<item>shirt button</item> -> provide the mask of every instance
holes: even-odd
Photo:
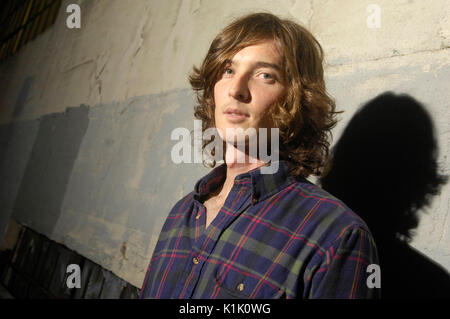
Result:
[[[198,259],[194,257],[192,260],[192,261],[196,266],[199,262],[199,260]]]
[[[201,215],[200,214],[196,214],[198,215],[194,218],[197,220],[199,219]]]
[[[245,289],[245,287],[243,283],[241,283],[237,286],[237,290],[241,292]]]

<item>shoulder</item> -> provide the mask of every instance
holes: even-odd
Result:
[[[170,211],[169,216],[176,215],[183,212],[191,206],[193,202],[195,192],[191,190],[191,192],[185,195],[175,203]]]
[[[308,215],[308,223],[312,226],[310,231],[315,233],[315,238],[320,231],[321,241],[333,242],[340,238],[344,232],[350,232],[356,230],[370,234],[370,230],[364,220],[341,200],[320,187],[305,179],[295,179],[293,183],[287,188],[288,196],[294,203],[292,213],[297,214],[304,219],[305,213],[305,209]]]
[[[185,195],[174,204],[170,210],[161,229],[161,233],[167,232],[175,227],[179,227],[188,212],[192,210],[193,206],[193,201],[194,193],[193,191]]]

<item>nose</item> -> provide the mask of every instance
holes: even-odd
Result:
[[[250,101],[250,97],[251,97],[248,85],[247,77],[244,75],[235,75],[232,82],[230,83],[229,94],[231,96],[237,100],[247,103]]]

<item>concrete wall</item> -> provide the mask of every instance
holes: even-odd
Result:
[[[169,157],[174,142],[169,137],[175,127],[193,128],[193,96],[186,77],[194,64],[199,64],[216,33],[232,19],[245,13],[264,10],[296,20],[309,28],[322,44],[326,54],[326,74],[328,87],[339,108],[345,111],[334,133],[336,141],[360,104],[387,90],[410,94],[425,105],[435,123],[440,151],[438,160],[443,174],[449,174],[450,130],[450,92],[447,87],[450,71],[450,4],[447,0],[421,1],[358,0],[338,1],[313,0],[309,1],[199,0],[65,0],[53,27],[27,45],[16,55],[0,63],[0,137],[2,153],[0,160],[0,230],[2,234],[10,217],[73,249],[133,284],[140,287],[163,221],[175,202],[193,189],[195,181],[209,171],[200,164],[174,164]],[[422,219],[412,245],[450,270],[450,185],[445,185]],[[66,28],[66,6],[77,2],[81,7],[81,29]],[[367,6],[376,3],[381,10],[381,28],[369,28]]]

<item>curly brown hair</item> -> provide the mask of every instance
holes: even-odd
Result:
[[[295,22],[287,19],[282,19],[272,14],[266,13],[254,13],[239,18],[223,29],[212,42],[207,54],[200,68],[194,66],[193,71],[189,78],[190,83],[197,96],[197,104],[194,109],[195,118],[202,120],[202,130],[215,127],[214,110],[214,86],[219,79],[227,62],[239,51],[248,46],[257,44],[267,40],[274,40],[282,57],[284,72],[283,84],[287,88],[286,93],[271,109],[271,114],[274,125],[279,128],[280,146],[279,154],[281,159],[288,160],[292,165],[292,174],[298,176],[320,175],[328,157],[331,132],[336,123],[335,101],[326,92],[323,67],[323,51],[321,45],[308,30]],[[203,149],[212,141],[203,141]],[[215,167],[214,161],[208,166]]]

